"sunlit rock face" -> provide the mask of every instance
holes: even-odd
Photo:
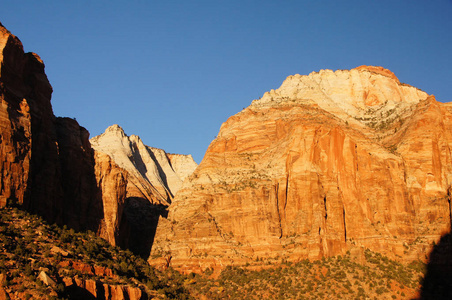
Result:
[[[92,146],[97,152],[101,152],[106,154],[119,166],[129,173],[131,182],[128,186],[130,193],[147,199],[153,203],[168,205],[178,190],[181,188],[183,180],[194,171],[197,166],[191,155],[167,154],[164,150],[147,146],[142,141],[139,137],[135,135],[127,136],[119,125],[112,125],[101,135],[94,137],[90,140]]]
[[[180,188],[184,179],[198,166],[190,155],[168,154],[163,150],[144,145],[138,135],[127,136],[121,127],[114,125],[106,129],[104,133],[91,139],[91,144],[95,151],[95,171],[97,184],[101,193],[104,215],[100,232],[100,236],[106,239],[112,244],[131,249],[135,253],[147,258],[150,252],[158,220],[161,215],[167,216],[166,210],[174,195]]]
[[[31,102],[43,102],[44,106],[37,111],[46,110],[46,102],[50,103],[50,97],[52,89],[43,72],[44,66],[37,56],[30,54],[24,54],[21,41],[0,24],[0,97],[1,101],[0,112],[1,144],[0,153],[1,165],[1,178],[0,203],[3,207],[9,201],[15,201],[22,203],[27,200],[27,182],[31,180],[30,171],[30,162],[32,150],[31,131],[31,121],[32,117]],[[25,77],[40,78],[33,87],[25,83]],[[33,94],[38,94],[36,99],[26,99]],[[44,92],[38,93],[34,92],[35,88]],[[30,68],[33,64],[37,68]]]
[[[297,75],[289,76],[278,89],[266,93],[247,108],[230,118],[223,124],[217,137],[210,145],[202,162],[177,194],[170,207],[168,219],[162,218],[158,226],[150,262],[156,264],[163,262],[182,269],[200,269],[272,257],[292,260],[311,259],[341,254],[349,250],[368,248],[402,260],[424,259],[432,242],[450,230],[450,186],[452,178],[451,152],[452,134],[452,105],[437,102],[435,98],[416,88],[400,83],[392,72],[380,67],[361,66],[355,69],[335,71],[325,70],[305,76]]]

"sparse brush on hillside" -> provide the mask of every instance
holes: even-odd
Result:
[[[318,299],[330,298],[353,299],[407,299],[416,296],[425,271],[425,265],[420,262],[414,262],[408,265],[401,264],[377,253],[365,250],[360,262],[349,254],[315,261],[304,260],[297,263],[291,263],[284,260],[277,263],[256,262],[243,267],[227,267],[216,278],[212,269],[208,269],[202,274],[183,275],[171,268],[162,273],[148,265],[147,262],[131,253],[110,245],[90,232],[82,233],[69,229],[47,224],[39,217],[15,208],[2,208],[0,212],[0,287],[14,299],[76,299],[68,283],[68,278],[75,278],[79,280],[92,280],[113,286],[127,286],[140,289],[143,294],[156,299],[190,299],[203,297],[207,299]],[[40,276],[42,270],[54,281],[54,285],[44,283]]]
[[[297,263],[282,261],[278,264],[270,265],[264,265],[262,270],[252,265],[245,267],[226,267],[216,280],[208,276],[211,272],[203,275],[192,275],[191,284],[189,288],[193,294],[204,295],[209,299],[351,299],[411,299],[417,295],[420,281],[425,271],[425,265],[420,262],[414,262],[409,265],[404,265],[373,252],[366,250],[364,254],[364,260],[360,263],[356,262],[349,254],[315,261],[304,260]]]
[[[164,273],[157,271],[144,260],[128,251],[110,245],[105,241],[97,237],[91,232],[81,233],[65,227],[61,228],[55,225],[49,225],[39,217],[20,210],[16,208],[1,208],[0,213],[0,287],[13,299],[77,299],[73,288],[67,283],[91,280],[96,284],[100,282],[104,285],[138,288],[142,295],[147,295],[151,298],[164,299],[191,299],[190,295],[183,286],[184,276],[173,270],[168,270]],[[41,278],[42,271],[55,283],[45,283]]]

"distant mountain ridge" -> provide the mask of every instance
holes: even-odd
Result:
[[[144,145],[140,138],[135,135],[127,136],[119,125],[112,125],[102,134],[90,139],[91,146],[97,151],[102,152],[110,156],[117,165],[126,170],[137,179],[135,187],[142,191],[144,198],[147,194],[154,195],[153,199],[148,199],[154,202],[156,201],[161,204],[168,205],[176,193],[180,188],[185,178],[194,171],[197,166],[191,155],[167,154],[164,150]]]
[[[143,257],[148,257],[151,249],[157,224],[161,216],[166,216],[166,210],[172,201],[174,194],[182,187],[183,179],[193,172],[197,165],[190,155],[168,154],[162,149],[154,148],[144,145],[140,138],[135,135],[127,136],[119,125],[112,125],[102,134],[92,138],[90,142],[95,154],[95,168],[97,184],[102,193],[104,216],[99,235],[108,240],[111,244],[130,249],[135,253]]]

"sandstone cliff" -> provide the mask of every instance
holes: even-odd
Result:
[[[169,262],[180,269],[196,269],[233,263],[243,263],[252,259],[267,258],[298,260],[305,258],[315,259],[367,248],[401,260],[425,259],[431,244],[450,229],[451,145],[452,105],[440,103],[423,91],[399,82],[393,73],[380,67],[361,66],[355,69],[334,71],[325,70],[305,76],[289,76],[277,90],[272,90],[238,114],[231,117],[223,124],[217,137],[210,145],[202,162],[176,196],[170,207],[168,217],[159,223],[153,248],[151,263]]]
[[[127,137],[119,126],[111,126],[104,135],[93,139],[93,145],[108,154],[93,150],[89,140],[89,132],[72,119],[55,117],[52,110],[51,101],[52,88],[46,77],[42,60],[35,53],[24,53],[20,40],[0,25],[0,142],[0,172],[0,206],[5,206],[8,202],[18,204],[30,211],[40,215],[50,222],[68,226],[77,230],[93,230],[112,244],[128,248],[143,256],[149,255],[158,218],[166,213],[166,207],[182,183],[182,179],[195,169],[196,164],[188,155],[170,162],[168,155],[162,150],[145,146],[137,136]]]
[[[192,174],[197,167],[198,166],[191,155],[173,154],[167,153],[168,160],[174,171],[180,179],[182,183],[185,179]],[[178,191],[178,190],[174,190],[174,194]],[[182,184],[180,184],[179,189],[181,188]]]
[[[24,53],[20,40],[0,25],[0,97],[2,104],[0,109],[1,143],[0,151],[1,171],[0,205],[4,206],[8,201],[22,204],[26,209],[44,216],[47,220],[61,224],[67,224],[78,230],[96,230],[102,217],[102,203],[96,200],[97,190],[94,172],[94,163],[93,152],[88,141],[89,133],[74,120],[54,117],[50,101],[52,88],[46,77],[42,60],[35,53]],[[74,160],[80,163],[74,164]]]
[[[104,133],[91,139],[91,144],[95,151],[95,168],[97,183],[102,198],[104,216],[100,235],[106,239],[112,244],[127,248],[143,257],[148,257],[152,246],[159,217],[167,215],[166,209],[175,194],[180,188],[184,178],[193,172],[197,165],[190,155],[169,155],[163,150],[146,146],[138,136],[133,135],[128,137],[118,125],[112,125]]]
[[[113,125],[106,129],[104,133],[98,136],[94,137],[90,140],[92,147],[98,152],[104,153],[111,157],[114,162],[129,173],[130,177],[128,189],[135,190],[135,194],[141,194],[141,197],[146,198],[153,203],[158,204],[168,205],[171,201],[175,194],[180,188],[184,179],[193,172],[197,165],[194,161],[191,155],[168,154],[163,150],[144,145],[140,138],[135,135],[127,136],[124,132],[122,128],[117,125]]]
[[[2,174],[1,178],[0,203],[3,207],[8,200],[14,200],[23,203],[24,199],[27,195],[26,188],[29,177],[31,150],[31,114],[29,102],[24,98],[24,94],[33,92],[31,87],[25,88],[23,82],[25,64],[31,61],[40,64],[37,56],[24,54],[20,41],[8,31],[0,24],[0,96],[2,104],[0,113],[1,141],[2,146],[0,150],[1,168]],[[51,90],[50,84],[41,77],[42,81],[43,89]],[[35,78],[43,73],[39,72]],[[27,76],[33,77],[33,73]]]

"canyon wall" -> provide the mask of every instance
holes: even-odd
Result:
[[[95,199],[97,190],[94,172],[94,163],[93,152],[88,141],[89,133],[74,120],[66,118],[56,118],[53,114],[50,100],[52,88],[44,71],[44,64],[37,54],[24,52],[20,40],[0,25],[0,98],[2,102],[0,115],[1,137],[0,157],[2,173],[0,195],[0,205],[5,206],[7,202],[19,204],[30,211],[42,215],[50,222],[68,225],[78,230],[95,230],[99,226],[102,215],[102,203]],[[81,162],[74,165],[74,161]]]
[[[45,73],[43,61],[35,53],[24,53],[21,41],[0,24],[0,169],[0,206],[11,205],[21,205],[24,209],[42,216],[49,222],[68,226],[79,231],[92,230],[112,244],[131,249],[137,254],[148,257],[159,217],[166,214],[166,208],[186,177],[197,167],[191,156],[167,154],[162,150],[145,146],[137,136],[127,137],[119,126],[112,126],[102,135],[92,139],[94,150],[91,145],[88,131],[71,118],[56,118],[52,112],[51,100],[52,88]]]
[[[278,89],[266,93],[247,108],[230,118],[222,125],[218,136],[210,145],[202,162],[177,194],[170,207],[168,218],[160,221],[151,255],[150,263],[157,265],[162,263],[186,270],[193,270],[232,264],[242,264],[252,260],[268,259],[297,261],[304,258],[315,259],[368,248],[400,260],[425,260],[432,243],[450,230],[451,145],[452,105],[437,102],[434,97],[420,90],[400,82],[393,73],[380,67],[361,66],[355,69],[333,71],[325,70],[305,76],[297,75],[289,76]]]
[[[168,154],[163,150],[146,146],[137,135],[127,136],[121,127],[114,125],[106,129],[104,133],[91,139],[91,145],[95,150],[96,176],[99,189],[102,193],[102,199],[104,210],[103,226],[100,234],[113,244],[130,249],[135,253],[147,258],[151,249],[159,217],[168,215],[166,209],[171,202],[175,193],[179,190],[185,177],[193,172],[197,165],[190,155]]]
[[[24,53],[20,40],[0,25],[0,172],[0,205],[17,204],[60,225],[66,224],[77,230],[93,230],[113,244],[130,249],[146,258],[152,249],[150,263],[169,265],[190,271],[233,264],[243,264],[251,260],[312,259],[370,249],[400,260],[425,259],[433,243],[450,231],[451,215],[450,199],[452,174],[451,155],[452,104],[438,102],[431,95],[399,81],[392,72],[380,67],[363,66],[350,70],[324,70],[304,76],[289,76],[277,90],[271,90],[223,124],[217,137],[210,145],[198,168],[190,156],[167,154],[163,150],[146,146],[138,136],[127,136],[119,126],[112,126],[102,135],[89,140],[89,133],[74,120],[54,117],[50,101],[52,89],[45,74],[43,61],[35,53]]]

